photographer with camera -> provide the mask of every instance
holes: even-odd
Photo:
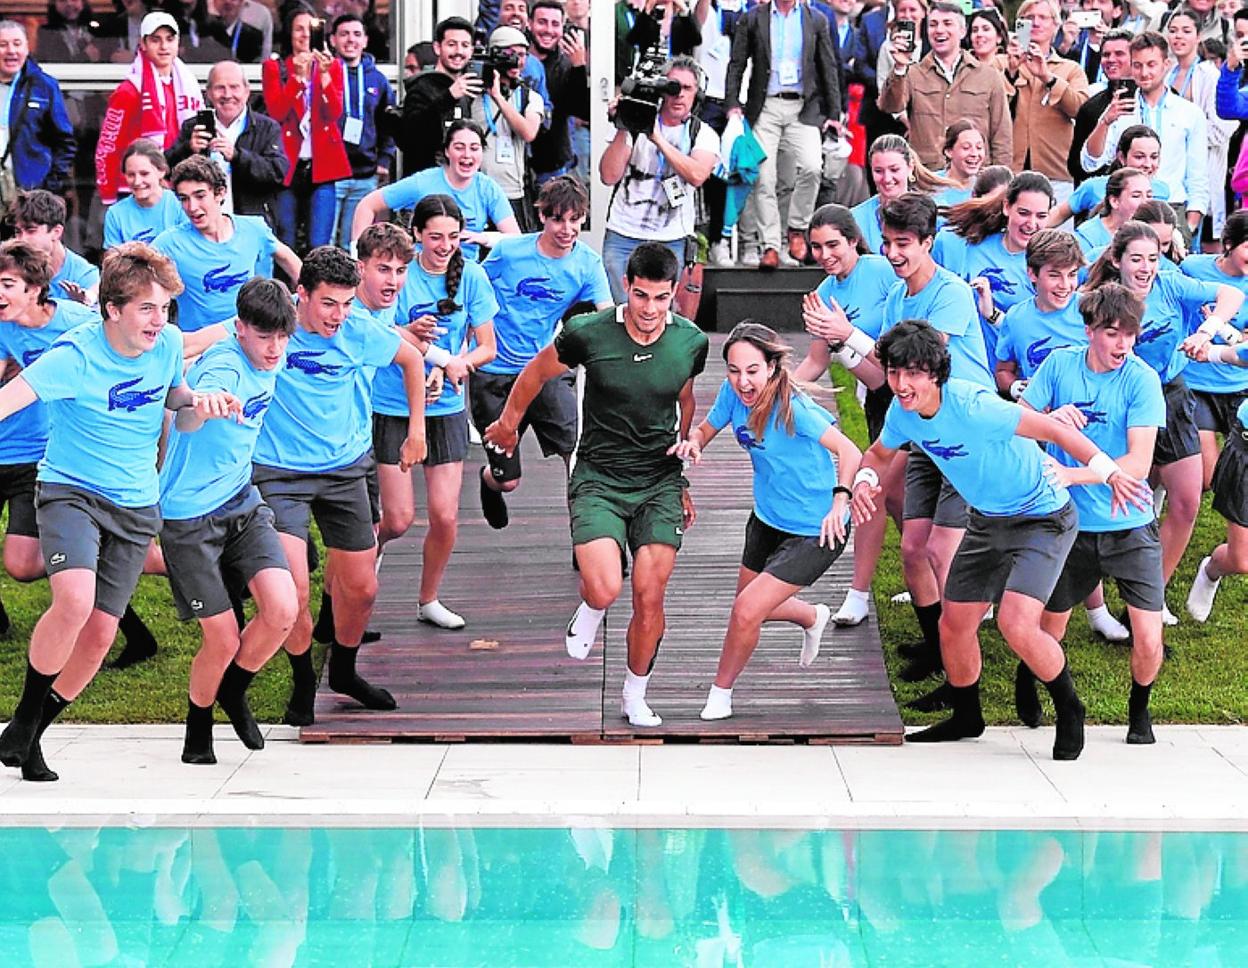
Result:
[[[646,74],[649,54],[636,75],[628,78],[609,109],[618,130],[602,156],[599,168],[602,183],[615,187],[609,207],[601,252],[616,303],[626,302],[624,275],[630,254],[644,241],[657,241],[668,247],[684,265],[686,240],[695,233],[695,193],[719,162],[719,136],[692,113],[702,90],[702,71],[693,58],[681,55],[668,61],[657,75]]]
[[[483,82],[486,87],[485,94],[471,103],[470,117],[487,130],[489,136],[481,170],[495,180],[506,194],[522,231],[535,231],[539,226],[526,198],[525,186],[528,145],[534,140],[541,128],[547,108],[541,97],[524,82],[521,75],[529,47],[528,38],[515,27],[500,26],[490,35],[487,59],[483,66]]]
[[[469,69],[474,53],[473,26],[464,18],[455,16],[440,21],[435,27],[433,50],[437,60],[433,68],[410,77],[404,83],[402,147],[405,173],[410,174],[434,166],[444,127],[457,118],[470,116],[471,105],[484,93],[482,78]]]

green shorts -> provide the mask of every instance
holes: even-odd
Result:
[[[580,545],[599,538],[612,538],[623,551],[626,545],[634,553],[641,547],[652,543],[681,548],[684,529],[681,493],[688,485],[684,477],[678,473],[642,486],[630,486],[578,463],[569,484],[570,525],[573,545]]]

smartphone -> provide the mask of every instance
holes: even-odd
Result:
[[[899,20],[894,23],[893,30],[893,36],[900,44],[905,46],[907,50],[913,51],[915,47],[915,40],[917,33],[917,24],[912,21]]]
[[[1114,97],[1126,96],[1129,99],[1134,99],[1138,88],[1137,82],[1131,78],[1121,78],[1108,81],[1108,87],[1113,93]]]
[[[1077,10],[1070,13],[1070,18],[1073,23],[1081,29],[1088,29],[1093,28],[1102,22],[1102,17],[1100,12],[1095,10],[1089,11]]]
[[[216,129],[215,112],[209,108],[196,112],[193,127],[201,127],[206,129],[210,137],[215,137],[216,133]]]
[[[312,21],[310,37],[310,48],[313,50],[328,51],[328,46],[325,27],[325,20],[317,18]]]
[[[1031,46],[1032,24],[1031,19],[1023,18],[1019,18],[1015,24],[1015,35],[1018,45],[1025,54]]]

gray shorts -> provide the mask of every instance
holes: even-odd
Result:
[[[140,577],[149,546],[162,527],[159,505],[125,509],[95,493],[74,486],[52,483],[39,483],[35,498],[41,547],[47,573],[51,575],[71,569],[88,569],[96,574],[95,608],[119,619],[123,615]]]
[[[1229,522],[1240,527],[1248,528],[1248,432],[1236,420],[1233,431],[1227,435],[1225,445],[1216,464],[1211,484],[1213,495],[1212,507]]]
[[[988,516],[971,509],[968,514],[967,530],[954,557],[945,586],[945,600],[956,602],[997,602],[1006,590],[1048,603],[1077,535],[1078,515],[1073,503],[1069,501],[1064,507],[1051,514],[1040,516]]]
[[[1248,390],[1235,391],[1226,393],[1216,393],[1198,390],[1191,390],[1195,405],[1194,417],[1198,430],[1230,434],[1236,426],[1236,413],[1242,402],[1248,398]]]
[[[35,506],[35,496],[37,472],[37,463],[0,465],[0,509],[7,505],[8,515],[6,534],[26,537],[39,538],[39,532]]]
[[[527,410],[518,428],[521,438],[527,428],[533,427],[544,457],[570,455],[576,447],[578,414],[574,375],[569,372],[547,382]],[[478,432],[484,434],[485,429],[501,415],[509,393],[519,374],[476,372],[471,376],[469,400],[472,421]],[[508,457],[489,448],[484,450],[494,480],[501,482],[517,480],[522,476],[520,450],[518,446],[512,456]]]
[[[1161,467],[1185,458],[1197,455],[1201,452],[1198,429],[1195,418],[1196,404],[1192,393],[1180,375],[1163,386],[1166,408],[1166,426],[1159,430],[1155,445],[1154,464]]]
[[[963,529],[967,527],[967,505],[961,496],[942,474],[937,466],[927,455],[916,448],[912,448],[906,461],[903,509],[903,520],[930,519],[937,526],[953,529]]]
[[[801,587],[813,585],[841,555],[847,542],[840,542],[831,547],[820,545],[819,538],[794,534],[774,528],[761,520],[752,512],[747,523],[744,548],[741,562],[742,566],[757,573],[767,573],[783,582]]]
[[[1123,599],[1128,606],[1151,612],[1161,612],[1165,604],[1161,548],[1156,521],[1138,528],[1105,532],[1079,532],[1056,586],[1046,605],[1046,611],[1065,612],[1084,600],[1104,577],[1115,579]]]
[[[261,571],[272,568],[289,569],[280,538],[273,525],[274,513],[262,500],[256,486],[249,485],[236,496],[209,514],[187,519],[165,520],[161,532],[161,543],[175,604],[181,620],[204,619],[229,611],[232,606],[228,588],[242,589]]]
[[[427,453],[423,466],[431,466],[453,463],[462,463],[467,457],[469,445],[467,413],[461,410],[455,413],[425,417]],[[400,463],[400,449],[407,435],[408,421],[406,417],[378,414],[373,414],[373,445],[377,464],[396,466]]]
[[[375,464],[371,452],[344,468],[323,472],[299,472],[256,464],[253,468],[253,482],[274,514],[274,524],[278,532],[292,535],[308,542],[310,535],[310,521],[314,516],[326,547],[343,551],[363,551],[376,547],[373,520],[366,477]]]

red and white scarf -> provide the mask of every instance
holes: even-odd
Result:
[[[133,61],[126,78],[139,91],[141,99],[141,136],[152,140],[166,150],[176,142],[181,124],[203,108],[203,99],[200,84],[188,67],[179,59],[175,59],[172,66],[173,105],[166,104],[167,87],[158,78],[151,62],[140,52]],[[171,123],[170,113],[176,114],[176,122]]]

